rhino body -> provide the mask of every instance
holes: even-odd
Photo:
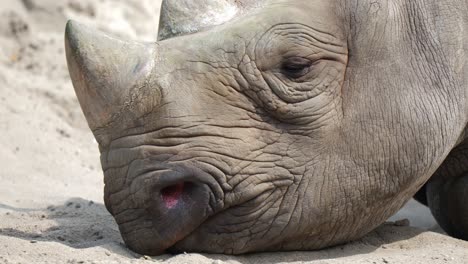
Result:
[[[66,48],[71,78],[87,121],[99,144],[105,183],[105,204],[117,222],[126,244],[136,252],[153,255],[169,252],[202,252],[236,254],[263,251],[294,250],[314,250],[350,241],[361,237],[382,223],[414,196],[429,206],[441,226],[452,236],[468,240],[468,25],[468,1],[444,0],[316,0],[212,1],[168,0],[163,3],[159,39],[155,44],[123,41],[69,21],[66,30]]]

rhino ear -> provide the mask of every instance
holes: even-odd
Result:
[[[66,25],[65,45],[68,67],[73,84],[82,109],[90,127],[93,131],[109,124],[118,115],[129,100],[131,89],[145,81],[153,66],[153,55],[154,45],[122,41],[90,29],[70,20]]]
[[[161,10],[159,27],[158,40],[162,40],[182,35],[189,34],[204,30],[210,27],[222,24],[232,19],[237,15],[254,6],[258,5],[263,1],[249,0],[163,0]]]

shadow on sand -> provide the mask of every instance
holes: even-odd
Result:
[[[33,243],[44,241],[45,242],[57,242],[76,249],[96,247],[101,247],[106,249],[113,253],[133,258],[142,256],[127,249],[124,244],[116,224],[112,217],[108,212],[103,204],[97,203],[79,198],[73,198],[60,205],[52,205],[42,209],[22,208],[17,208],[0,203],[0,210],[5,210],[9,216],[14,219],[18,219],[16,226],[21,226],[21,221],[28,225],[28,220],[33,226],[37,226],[38,232],[26,232],[21,228],[0,228],[0,235],[14,237],[30,241]],[[52,227],[42,228],[44,222],[48,222],[47,226]]]
[[[48,221],[53,225],[37,232],[27,232],[13,228],[0,228],[0,235],[14,237],[35,242],[57,242],[76,249],[96,247],[101,247],[112,253],[134,259],[142,256],[127,249],[123,242],[115,222],[103,204],[97,203],[79,198],[73,198],[61,205],[48,207],[44,209],[18,208],[0,204],[0,209],[9,212],[10,217],[17,218],[25,223],[29,221],[38,222],[40,230],[40,221]],[[300,262],[341,258],[354,255],[371,253],[384,245],[403,240],[409,239],[420,234],[425,230],[404,226],[397,226],[386,223],[363,238],[348,244],[319,251],[299,252],[262,253],[239,256],[217,255],[204,254],[203,256],[214,261],[233,261],[241,263],[277,263]],[[155,258],[157,260],[181,261],[190,258],[191,254],[172,256],[167,255]]]

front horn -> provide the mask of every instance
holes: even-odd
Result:
[[[123,41],[83,26],[73,21],[69,21],[66,26],[65,41],[66,54],[69,71],[79,102],[90,127],[93,131],[107,126],[119,116],[132,99],[132,91],[136,87],[143,87],[154,66],[156,45]]]

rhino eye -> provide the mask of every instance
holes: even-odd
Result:
[[[281,70],[282,74],[290,78],[295,79],[302,77],[308,73],[309,73],[311,67],[313,63],[311,60],[305,58],[299,57],[293,57],[287,59],[283,62],[281,66]]]

